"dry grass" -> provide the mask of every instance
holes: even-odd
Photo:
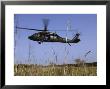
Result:
[[[74,64],[72,65],[59,65],[61,66],[57,65],[42,66],[38,66],[36,63],[36,65],[32,64],[28,65],[30,64],[15,64],[14,67],[14,75],[17,76],[96,76],[97,74],[97,67],[95,66],[85,66],[87,65],[75,66]]]

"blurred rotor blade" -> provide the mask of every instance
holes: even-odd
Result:
[[[47,27],[49,23],[49,19],[43,19],[43,23],[45,27]]]
[[[66,33],[66,30],[64,30],[58,29],[60,30],[56,29],[58,30],[53,30],[49,29],[49,31],[65,31]],[[74,29],[70,30],[67,32],[73,31],[75,30],[72,30]]]
[[[44,30],[33,29],[20,27],[15,27],[18,29],[22,29],[31,30],[38,31],[42,31]]]

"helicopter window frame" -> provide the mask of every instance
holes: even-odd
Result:
[[[69,1],[71,2],[67,1],[69,2],[65,1],[59,2],[54,1],[56,2],[52,1],[51,2],[47,1],[43,2],[41,1],[37,2],[39,1],[34,2],[30,1],[32,2],[25,2],[27,1],[21,2],[23,1],[19,2],[21,1],[16,2],[10,1],[2,1],[2,17],[1,22],[2,20],[1,27],[2,25],[1,31],[2,35],[1,33],[1,46],[2,46],[1,50],[2,48],[1,53],[1,59],[3,59],[5,60],[1,60],[1,72],[2,70],[1,74],[2,78],[1,76],[1,84],[2,88],[4,86],[9,87],[9,86],[6,85],[6,81],[5,77],[6,79],[6,74],[4,73],[8,73],[6,71],[6,67],[7,65],[5,63],[6,60],[4,59],[6,58],[5,55],[5,42],[6,44],[5,39],[5,22],[6,20],[5,15],[6,17],[5,13],[6,15],[5,10],[6,9],[5,6],[8,5],[34,5],[32,4],[37,5],[41,5],[39,4],[47,5],[51,5],[49,4],[56,5],[90,5],[88,4],[97,5],[106,5],[107,9],[106,7],[107,12],[106,15],[107,15],[106,24],[107,26],[106,33],[107,31],[106,36],[107,34],[106,39],[107,43],[106,45],[108,46],[106,46],[108,49],[106,49],[107,55],[106,53],[107,57],[107,61],[106,59],[107,63],[106,61],[107,65],[106,64],[107,68],[109,66],[108,63],[109,65],[108,59],[110,58],[109,54],[109,43],[110,43],[108,39],[110,35],[110,30],[109,32],[110,27],[109,23],[110,21],[110,3],[109,1],[105,1],[97,2],[95,1],[90,3],[90,1],[83,2],[79,2]],[[21,85],[17,84],[20,86],[26,88],[26,87],[31,89],[33,85],[29,87],[30,86],[23,86],[24,84],[23,85],[19,84]],[[15,86],[10,86],[10,87],[14,87]],[[45,87],[47,86],[43,86],[41,87]],[[101,84],[104,85],[106,84]],[[35,86],[38,87],[40,86]],[[39,77],[38,79],[40,79]],[[64,85],[66,85],[65,83]],[[43,82],[43,79],[42,80]],[[107,83],[108,85],[108,82]]]

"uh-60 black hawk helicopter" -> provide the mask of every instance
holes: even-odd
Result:
[[[56,42],[67,43],[71,46],[70,42],[71,43],[78,43],[80,41],[79,37],[80,33],[77,32],[73,38],[74,39],[68,39],[67,37],[65,38],[62,37],[57,34],[55,33],[57,32],[49,32],[47,26],[48,28],[48,24],[49,20],[47,19],[43,19],[44,27],[44,29],[42,30],[36,29],[32,29],[28,28],[18,27],[16,26],[17,29],[23,29],[30,30],[41,31],[37,33],[35,33],[27,38],[34,41],[36,41],[40,44],[44,42]]]

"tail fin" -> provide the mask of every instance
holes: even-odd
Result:
[[[74,43],[78,43],[80,41],[79,36],[81,34],[77,33],[76,32],[75,37],[74,36],[72,40]]]

